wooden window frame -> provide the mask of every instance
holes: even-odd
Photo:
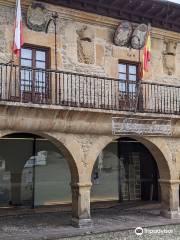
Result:
[[[32,87],[30,91],[22,90],[21,90],[23,97],[23,101],[27,101],[40,102],[38,95],[43,95],[42,99],[47,99],[48,101],[52,98],[49,95],[49,89],[51,89],[51,83],[48,75],[47,79],[45,76],[45,86],[48,86],[46,87],[45,88],[45,93],[37,91],[36,90],[35,73],[34,69],[42,69],[36,67],[36,60],[37,62],[36,55],[36,51],[40,51],[45,52],[45,61],[41,61],[44,62],[45,62],[45,68],[41,68],[45,71],[46,71],[51,68],[50,67],[51,62],[50,61],[51,57],[50,56],[50,48],[42,46],[29,44],[24,44],[22,48],[24,49],[28,49],[32,50],[32,56],[31,63],[31,67],[28,68],[33,69],[29,71],[32,71]],[[20,69],[22,69],[23,65],[21,65],[21,61],[23,58],[21,52],[20,53],[20,57],[19,61]]]
[[[119,74],[119,73],[123,73],[121,72],[119,72],[119,65],[122,64],[126,65],[126,80],[124,80],[125,84],[126,82],[129,87],[129,83],[130,83],[134,81],[128,80],[130,79],[129,78],[129,75],[136,75],[136,81],[135,80],[134,82],[136,82],[136,85],[137,85],[140,80],[139,76],[140,74],[139,75],[140,70],[140,66],[139,62],[131,61],[123,60],[119,60],[118,62],[118,76]],[[136,66],[136,74],[129,74],[129,66]],[[119,76],[118,77],[118,79],[122,80],[119,77]],[[129,88],[127,92],[128,94],[129,92]],[[128,65],[128,69],[127,71],[127,67]]]
[[[126,76],[125,80],[121,79],[120,79],[119,75],[118,78],[120,80],[118,84],[119,84],[118,88],[119,92],[119,106],[120,110],[127,110],[125,111],[134,110],[136,107],[140,108],[140,102],[142,102],[141,100],[137,99],[138,90],[139,82],[141,81],[140,76],[140,65],[138,62],[132,61],[123,60],[119,60],[118,63],[118,75],[123,74],[127,75]],[[136,80],[135,81],[131,80],[129,80],[129,76],[131,75],[129,72],[129,67],[131,66],[135,66],[136,68]],[[119,71],[119,64],[123,64],[126,65],[126,72],[123,72],[125,73]],[[122,83],[123,84],[124,81],[124,86],[122,85],[122,90],[120,83]],[[131,74],[134,75],[135,75],[135,74]],[[128,69],[127,67],[128,65]]]
[[[27,44],[26,43],[21,47],[24,49],[31,49],[32,51],[32,64],[33,62],[32,66],[33,64],[32,68],[36,68],[34,67],[35,65],[35,51],[42,51],[46,52],[46,58],[45,60],[46,64],[45,68],[46,70],[51,68],[51,51],[49,50],[52,50],[48,47],[41,46],[37,45]],[[21,67],[21,60],[22,56],[20,51],[20,57],[19,62],[20,60],[19,64]]]

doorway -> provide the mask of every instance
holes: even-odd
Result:
[[[97,159],[93,169],[92,178],[92,182],[93,184],[91,194],[91,201],[94,202],[114,201],[118,202],[133,201],[158,201],[160,197],[159,194],[159,187],[158,182],[159,174],[156,162],[152,155],[145,146],[136,140],[129,138],[125,137],[111,143],[101,152]]]

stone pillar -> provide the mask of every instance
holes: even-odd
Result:
[[[19,173],[11,173],[11,203],[14,205],[21,205],[21,174]]]
[[[167,218],[173,219],[180,218],[179,203],[179,187],[180,181],[178,180],[164,180],[160,179],[159,181],[161,189],[161,215]]]
[[[91,227],[92,225],[92,223],[90,213],[90,199],[91,183],[77,183],[71,185],[72,191],[72,225],[76,227]]]

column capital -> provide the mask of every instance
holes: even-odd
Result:
[[[160,179],[158,180],[160,184],[166,184],[169,185],[167,184],[172,185],[180,184],[180,180],[176,179],[175,180],[173,179]]]
[[[80,182],[76,183],[70,183],[70,186],[73,188],[78,188],[76,187],[83,188],[91,188],[92,184],[91,182]]]

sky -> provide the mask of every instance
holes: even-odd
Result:
[[[167,1],[174,2],[180,4],[180,0],[169,0]]]

